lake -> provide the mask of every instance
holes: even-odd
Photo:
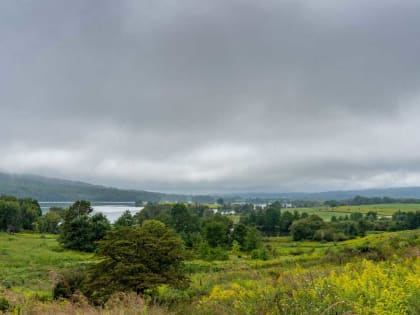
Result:
[[[142,210],[145,207],[137,207],[134,202],[93,202],[91,203],[93,210],[94,208],[94,213],[103,213],[107,217],[110,222],[114,222],[119,217],[127,210],[134,214]],[[58,207],[67,208],[74,202],[39,202],[43,213],[46,213],[52,207]]]

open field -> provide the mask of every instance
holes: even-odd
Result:
[[[92,255],[71,251],[62,251],[53,235],[22,234],[10,235],[4,233],[0,234],[0,288],[7,296],[24,295],[22,309],[28,310],[27,314],[66,314],[70,312],[84,314],[269,314],[343,314],[347,312],[354,314],[414,314],[420,310],[420,230],[388,233],[382,233],[337,243],[304,241],[296,242],[287,237],[271,237],[264,240],[265,248],[270,252],[266,260],[255,260],[245,254],[238,255],[231,253],[229,260],[209,262],[195,259],[186,263],[186,270],[192,280],[187,290],[172,289],[164,286],[160,288],[152,306],[146,306],[144,300],[131,296],[124,296],[125,300],[107,311],[80,304],[50,302],[52,285],[49,275],[51,271],[58,272],[68,267],[92,261]]]
[[[397,211],[406,211],[404,212],[420,210],[420,204],[396,204],[379,204],[371,205],[349,206],[340,206],[336,208],[335,207],[335,211],[340,212],[348,212],[348,211],[352,212],[356,211],[357,212],[367,213],[369,211],[375,211],[379,213],[377,214],[384,215],[391,215]]]
[[[21,292],[27,294],[36,294],[39,296],[51,297],[51,290],[52,286],[49,277],[55,272],[59,272],[66,268],[74,266],[78,264],[88,262],[92,259],[92,255],[74,251],[62,250],[57,241],[55,235],[27,234],[20,233],[11,235],[4,233],[0,233],[0,287],[7,288],[17,292]]]
[[[354,212],[366,213],[370,211],[375,211],[381,216],[390,216],[394,213],[398,211],[402,211],[407,212],[420,210],[420,204],[377,204],[373,205],[362,205],[346,206],[330,207],[324,206],[320,207],[294,208],[288,209],[290,211],[306,212],[311,215],[312,214],[318,215],[325,220],[330,220],[332,216],[337,216],[349,215]]]

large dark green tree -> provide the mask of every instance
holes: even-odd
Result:
[[[187,285],[187,280],[183,272],[184,250],[183,243],[177,234],[163,223],[155,220],[148,220],[143,222],[142,227],[129,227],[117,229],[108,233],[105,239],[98,243],[97,254],[100,261],[92,269],[88,286],[89,293],[97,303],[103,301],[114,292],[122,292],[133,291],[137,293],[142,293],[146,290],[155,288],[159,285],[166,284],[177,287]]]
[[[99,213],[92,215],[93,209],[89,201],[77,201],[67,209],[64,214],[63,224],[62,224],[59,238],[59,242],[66,248],[90,252],[96,248],[96,242],[103,238],[108,231],[110,230],[111,226],[108,220],[103,214]]]

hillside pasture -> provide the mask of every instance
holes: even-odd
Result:
[[[330,221],[332,216],[336,216],[336,217],[348,215],[355,212],[358,212],[366,214],[370,211],[378,212],[376,213],[380,216],[384,216],[388,217],[398,211],[408,212],[420,210],[420,204],[385,204],[363,205],[355,205],[347,206],[329,207],[325,206],[317,207],[293,208],[287,210],[292,211],[296,210],[301,213],[305,212],[310,215],[314,214],[319,216],[325,220]]]

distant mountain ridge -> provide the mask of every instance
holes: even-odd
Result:
[[[90,184],[78,181],[74,181],[61,179],[51,178],[41,176],[22,174],[10,174],[0,172],[0,195],[12,195],[21,198],[31,197],[41,201],[73,201],[78,200],[101,201],[117,202],[142,200],[143,201],[160,201],[164,200],[173,201],[187,201],[190,196],[174,194],[167,194],[156,192],[152,192],[140,190],[122,189]]]
[[[170,194],[140,190],[128,189],[122,189],[76,181],[24,174],[12,174],[0,172],[0,195],[12,195],[21,198],[29,197],[34,198],[40,201],[71,201],[80,200],[116,202],[143,200],[141,201],[180,201],[213,202],[220,196],[230,201],[235,201],[259,198],[268,200],[281,199],[338,200],[344,200],[353,198],[359,195],[365,197],[417,198],[420,198],[420,187],[400,187],[357,190],[330,191],[310,193],[304,192],[278,193],[261,193],[255,192],[230,194],[228,193],[223,193],[211,195],[194,196],[185,194]]]
[[[273,199],[299,199],[322,200],[331,200],[329,199],[342,200],[351,199],[356,196],[371,197],[380,197],[403,198],[420,198],[420,187],[412,186],[414,187],[404,187],[382,188],[377,188],[357,190],[340,190],[310,193],[306,192],[275,193],[242,193],[234,194],[242,198],[250,198]]]

